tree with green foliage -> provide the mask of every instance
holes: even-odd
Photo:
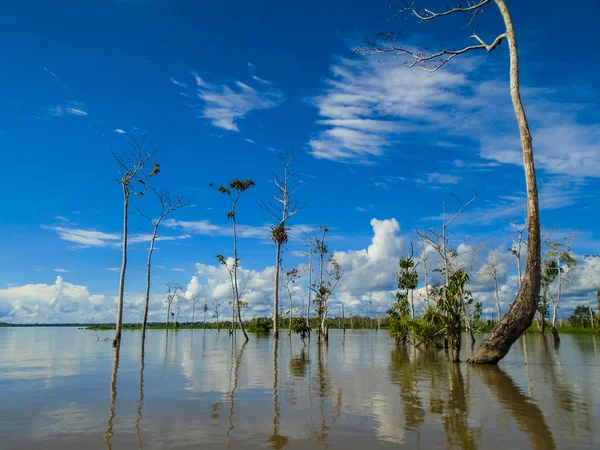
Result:
[[[416,289],[418,285],[418,274],[416,270],[418,263],[415,264],[413,257],[413,247],[411,243],[407,257],[402,258],[398,261],[399,267],[399,274],[397,278],[397,282],[398,288],[402,291],[404,296],[407,300],[410,298],[411,319],[415,319],[414,296],[414,289]]]
[[[593,327],[593,323],[590,317],[589,308],[584,305],[577,305],[569,319],[572,324],[576,324],[584,328]]]
[[[290,330],[298,334],[300,337],[304,345],[306,346],[306,338],[310,337],[311,327],[300,317],[293,317],[291,325]]]
[[[232,220],[233,244],[233,256],[232,271],[234,298],[235,304],[232,308],[237,306],[238,320],[246,341],[249,341],[241,316],[241,309],[239,306],[240,298],[237,271],[239,264],[237,241],[237,221],[236,210],[241,194],[247,190],[255,186],[255,182],[249,179],[243,181],[238,179],[234,179],[226,186],[222,185],[216,186],[212,183],[209,185],[229,198],[231,202],[231,208],[227,213],[227,217]],[[220,261],[224,260],[223,255],[218,255],[217,258],[221,257]]]
[[[438,307],[445,326],[446,335],[450,342],[453,362],[460,362],[461,333],[462,311],[463,302],[469,302],[471,298],[471,292],[465,288],[465,284],[469,281],[469,276],[464,270],[459,269],[450,276],[449,282],[448,286],[443,288],[443,294],[438,303]]]

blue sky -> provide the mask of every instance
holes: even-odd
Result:
[[[385,273],[380,283],[345,283],[337,297],[359,312],[364,296],[375,297],[382,312],[393,288],[394,261],[414,238],[413,230],[438,226],[443,201],[450,211],[456,205],[450,193],[467,200],[476,189],[480,196],[455,224],[454,246],[486,241],[490,248],[509,248],[512,237],[509,222],[521,222],[524,215],[523,180],[518,135],[508,95],[506,44],[491,53],[457,58],[434,75],[403,67],[401,58],[384,63],[351,53],[373,31],[398,28],[380,21],[391,12],[383,2],[195,2],[149,1],[9,2],[0,21],[0,48],[4,62],[0,75],[0,145],[3,157],[0,173],[5,212],[0,218],[0,320],[17,321],[105,320],[111,317],[120,261],[118,242],[122,219],[120,186],[110,182],[118,173],[110,151],[125,152],[128,137],[143,134],[162,147],[157,157],[162,169],[156,185],[192,199],[194,206],[178,212],[162,234],[174,239],[157,243],[153,289],[156,318],[161,317],[162,282],[179,282],[186,286],[197,276],[198,291],[208,299],[216,296],[214,287],[223,284],[222,274],[214,271],[215,253],[231,254],[226,201],[207,186],[237,177],[254,179],[258,186],[243,197],[238,217],[250,236],[241,240],[242,265],[253,280],[250,315],[268,311],[270,289],[267,282],[274,249],[264,238],[268,224],[256,201],[270,198],[272,173],[280,170],[276,151],[296,151],[295,170],[303,183],[297,200],[307,205],[293,220],[297,228],[326,224],[331,228],[331,250],[342,251],[352,280],[365,280],[375,273]],[[509,2],[520,45],[524,102],[532,125],[544,226],[560,228],[560,237],[576,231],[575,249],[578,254],[600,253],[596,222],[599,216],[600,135],[598,74],[594,40],[581,37],[600,20],[600,11],[579,0],[566,9],[560,2]],[[408,45],[468,45],[470,30],[459,30],[460,22],[449,20],[437,26],[408,22],[401,25]],[[126,320],[137,320],[147,244],[133,242],[127,284],[129,299]],[[503,31],[499,13],[491,6],[479,22],[479,34],[490,40]],[[582,263],[587,282],[572,287],[572,302],[581,301],[598,281],[598,272]],[[291,267],[305,263],[293,253],[303,246],[299,239],[290,242],[284,265]],[[506,303],[513,297],[512,261],[505,261]],[[131,231],[139,234],[144,223],[134,216]],[[152,215],[151,198],[139,204]],[[426,4],[443,9],[446,3],[432,0]]]

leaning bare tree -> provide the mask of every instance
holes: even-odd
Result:
[[[516,298],[510,309],[483,342],[470,362],[476,364],[496,364],[507,354],[513,344],[531,324],[536,312],[541,280],[541,250],[538,195],[531,135],[520,94],[519,69],[519,56],[516,37],[511,17],[505,0],[470,0],[440,12],[414,6],[416,1],[400,0],[401,5],[391,19],[402,19],[415,18],[420,22],[426,23],[463,13],[466,17],[465,27],[471,26],[475,20],[489,5],[496,4],[504,24],[504,30],[488,45],[476,32],[470,36],[478,43],[455,50],[443,49],[437,52],[415,51],[408,47],[396,45],[399,33],[389,32],[377,32],[374,38],[367,41],[367,46],[358,49],[358,53],[388,53],[398,56],[404,55],[408,58],[407,65],[431,72],[436,71],[457,56],[480,50],[490,52],[497,48],[505,39],[508,44],[510,63],[510,90],[513,106],[519,129],[524,161],[525,176],[527,191],[527,212],[528,234],[527,257],[524,278]]]
[[[226,186],[222,185],[216,187],[211,182],[210,186],[214,188],[219,192],[228,196],[232,204],[231,209],[226,216],[232,220],[233,242],[233,275],[235,299],[235,307],[237,307],[238,320],[246,341],[249,340],[241,317],[240,298],[238,285],[237,270],[239,262],[237,247],[237,225],[236,208],[242,192],[246,191],[255,185],[254,181],[249,179],[244,181],[235,179]]]
[[[278,327],[279,319],[278,315],[279,307],[279,281],[281,261],[281,254],[282,246],[288,242],[289,238],[288,234],[287,221],[301,210],[303,207],[294,203],[291,197],[301,187],[297,182],[297,176],[288,169],[296,157],[293,153],[289,156],[279,155],[283,169],[283,175],[282,179],[275,175],[273,181],[276,187],[276,191],[269,202],[259,201],[259,206],[269,214],[276,223],[271,229],[271,239],[276,245],[276,257],[274,286],[273,321],[273,334],[276,339],[278,336]]]
[[[127,261],[128,222],[129,206],[129,198],[132,193],[140,197],[144,195],[149,185],[147,180],[160,172],[159,164],[155,162],[152,171],[147,175],[145,171],[151,164],[151,160],[158,149],[155,145],[150,144],[147,152],[145,148],[145,136],[138,138],[130,138],[128,143],[131,148],[130,152],[124,155],[116,155],[113,151],[113,155],[119,167],[120,173],[119,179],[115,180],[121,185],[123,193],[123,211],[124,209],[123,224],[122,264],[120,275],[118,299],[118,309],[116,325],[116,334],[113,343],[115,347],[120,344],[122,329],[122,323],[124,296],[124,290]],[[141,186],[139,190],[134,187],[133,182],[135,178]]]
[[[144,313],[142,327],[142,342],[145,338],[149,305],[151,277],[151,266],[153,253],[155,244],[155,240],[159,237],[158,232],[160,224],[165,217],[177,210],[190,204],[190,201],[182,197],[171,198],[170,193],[166,190],[158,191],[150,187],[160,205],[160,210],[157,218],[153,218],[145,214],[137,207],[135,207],[135,213],[143,217],[151,223],[152,229],[150,233],[150,244],[147,262],[147,277]]]

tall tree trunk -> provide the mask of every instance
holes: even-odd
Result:
[[[154,248],[154,245],[157,234],[157,226],[155,226],[151,241],[150,247],[148,255],[147,266],[147,279],[145,299],[145,306],[143,319],[142,330],[142,335],[141,337],[143,343],[146,333],[147,320],[149,307],[150,288],[151,280],[151,261]]]
[[[414,292],[411,288],[410,295],[411,313],[411,318],[414,319],[415,317],[414,302],[414,298],[413,294]]]
[[[124,203],[123,241],[122,256],[122,262],[119,286],[118,311],[116,325],[116,334],[113,343],[113,347],[115,347],[120,343],[122,330],[123,302],[124,304],[124,289],[127,260],[127,249],[128,227],[128,211],[129,193],[127,185],[123,185]]]
[[[494,282],[495,294],[496,298],[497,310],[498,322],[500,321],[502,316],[501,312],[501,308],[499,294],[498,286],[497,275],[494,275]]]
[[[288,336],[291,336],[292,328],[293,308],[292,295],[288,284],[288,291],[290,303],[289,321]]]
[[[427,308],[428,310],[430,306],[429,291],[428,279],[427,260],[425,259],[423,260],[424,264],[424,277],[425,289],[426,289],[425,293],[426,297]]]
[[[241,316],[241,311],[240,304],[238,283],[237,276],[238,259],[237,248],[237,232],[235,214],[232,219],[233,225],[234,249],[234,276],[235,298],[238,316],[238,321],[246,342],[250,339],[249,338],[245,329]]]
[[[556,300],[553,305],[552,331],[553,336],[555,341],[559,340],[557,331],[556,326],[556,322],[558,310],[560,303],[562,287],[562,277],[560,263],[560,258],[558,255],[556,259],[558,274],[557,272],[558,280],[558,287]],[[593,321],[592,324],[593,327]]]
[[[280,264],[281,250],[281,246],[280,242],[277,242],[276,249],[275,279],[274,296],[274,302],[273,309],[274,313],[273,320],[273,330],[274,338],[278,338],[279,312],[279,280]]]
[[[310,310],[311,304],[312,282],[312,265],[313,267],[312,258],[312,249],[309,248],[310,253],[309,256],[309,261],[308,284],[308,302],[306,314],[306,325],[310,327]],[[600,298],[599,300],[599,309],[600,307]]]
[[[533,321],[537,308],[541,277],[541,252],[538,195],[531,136],[525,112],[521,101],[519,79],[519,67],[517,43],[510,14],[504,0],[494,0],[500,11],[506,26],[506,38],[508,42],[510,58],[510,83],[511,97],[519,128],[523,151],[525,175],[527,188],[527,218],[528,228],[527,257],[524,278],[515,300],[509,310],[483,342],[470,362],[476,364],[497,364],[509,351],[512,345],[527,329]]]

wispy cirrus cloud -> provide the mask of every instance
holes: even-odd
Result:
[[[127,132],[122,129],[118,128],[117,127],[114,131],[115,133],[120,134],[126,134]]]
[[[59,239],[76,244],[76,248],[102,247],[119,248],[122,246],[122,234],[118,233],[107,233],[91,229],[84,229],[59,226],[48,226],[42,225],[41,228],[54,232],[58,235]],[[131,244],[146,242],[150,242],[151,238],[150,234],[137,233],[139,234],[132,234],[128,236],[128,242]],[[156,241],[172,241],[176,240],[187,239],[191,237],[188,233],[183,235],[169,236],[161,236],[157,237]]]
[[[321,94],[311,100],[320,117],[315,123],[323,128],[308,142],[309,151],[314,157],[342,162],[371,163],[393,149],[402,153],[404,143],[409,141],[414,148],[414,138],[431,147],[461,148],[461,152],[469,152],[468,159],[455,161],[455,166],[479,170],[489,170],[503,164],[522,165],[522,152],[509,93],[508,83],[502,79],[484,79],[477,70],[484,65],[481,58],[465,58],[454,61],[435,74],[408,68],[395,60],[381,64],[373,57],[358,59],[340,58],[331,66],[331,73]],[[532,131],[537,168],[548,174],[565,175],[574,178],[600,178],[600,124],[595,117],[592,104],[579,103],[561,98],[559,89],[522,86],[522,92]]]
[[[80,116],[84,117],[88,115],[88,112],[83,109],[84,104],[80,102],[67,102],[66,104],[52,105],[48,105],[46,108],[46,113],[51,116],[56,117],[60,117],[72,115],[76,116]]]
[[[239,121],[246,118],[253,112],[275,108],[284,101],[284,94],[279,90],[270,86],[263,80],[255,80],[261,84],[263,88],[253,87],[241,81],[236,81],[230,84],[222,84],[206,82],[199,74],[194,73],[196,97],[202,100],[200,104],[189,105],[196,110],[198,117],[209,121],[215,127],[239,133]],[[172,79],[170,80],[179,87],[187,88],[187,84],[179,82],[175,83]],[[193,98],[189,91],[181,93],[188,98]]]

